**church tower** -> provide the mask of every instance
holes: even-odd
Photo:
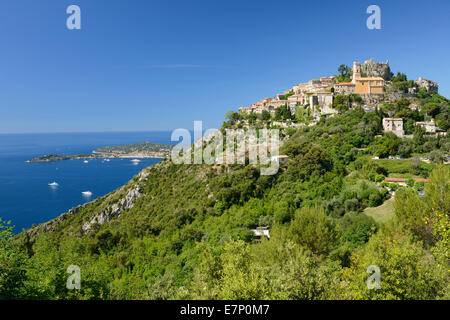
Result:
[[[361,66],[360,62],[355,61],[353,64],[353,73],[352,82],[355,83],[356,83],[356,79],[362,78],[361,77]]]

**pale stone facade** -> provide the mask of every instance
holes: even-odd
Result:
[[[310,106],[313,107],[318,105],[321,107],[330,107],[331,104],[332,106],[333,100],[333,93],[323,92],[319,93],[317,93],[311,96],[309,100],[310,102]]]
[[[348,83],[340,83],[335,85],[334,87],[335,93],[343,94],[348,95],[354,93],[355,93],[355,84],[350,82]]]
[[[295,104],[305,105],[306,104],[308,100],[308,96],[305,94],[296,94],[289,97],[288,98],[288,99],[290,105]]]
[[[287,100],[273,100],[270,102],[270,106],[275,107],[273,108],[278,108],[285,105],[289,105],[289,101]]]
[[[361,64],[355,60],[353,67],[353,76],[352,83],[355,84],[355,94],[384,94],[384,79],[380,77],[364,77],[366,78],[361,77]]]
[[[352,82],[339,83],[334,85],[334,89],[336,93],[345,94],[366,94],[375,95],[384,93],[384,79],[381,77],[361,77],[361,65],[359,61],[355,61],[353,65],[353,73]],[[385,70],[391,70],[382,68],[379,70],[377,70],[381,68],[374,66],[378,66],[373,60],[373,59],[365,62],[364,66],[366,70],[370,70],[370,74],[375,74],[382,73],[384,76]]]
[[[418,126],[423,127],[426,131],[428,133],[435,133],[437,132],[437,128],[434,122],[432,121],[428,122],[416,122],[416,126]]]
[[[386,132],[392,132],[400,138],[404,136],[403,118],[384,118],[383,121],[383,130]]]
[[[318,92],[327,91],[331,89],[332,88],[336,78],[335,76],[331,76],[329,77],[322,77],[318,79],[314,79],[309,81],[306,83],[302,83],[297,85],[292,88],[295,94],[315,93]]]

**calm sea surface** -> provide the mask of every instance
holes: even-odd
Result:
[[[101,159],[91,160],[87,163],[82,160],[72,160],[44,163],[26,163],[27,159],[46,154],[66,154],[89,153],[98,147],[129,144],[141,142],[148,142],[170,144],[171,132],[134,132],[132,133],[87,133],[53,134],[0,134],[0,217],[4,220],[10,220],[15,227],[14,231],[19,232],[24,228],[29,228],[33,224],[38,224],[54,218],[71,208],[109,193],[127,182],[136,174],[144,168],[161,161],[160,159],[144,159],[136,165],[128,159],[111,159],[108,163]],[[92,197],[82,196],[82,191],[92,191]],[[47,185],[54,181],[60,185],[55,188]]]

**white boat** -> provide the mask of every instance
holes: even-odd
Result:
[[[60,185],[56,182],[51,182],[53,183],[49,183],[48,185],[54,187],[56,187]]]
[[[92,192],[90,191],[85,191],[81,193],[83,194],[81,195],[88,197],[92,196]]]
[[[84,163],[88,163],[88,160],[84,160]]]
[[[131,161],[131,162],[135,163],[139,163],[142,161],[138,159],[134,159],[132,160]]]

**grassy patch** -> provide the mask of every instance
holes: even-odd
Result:
[[[363,213],[372,218],[378,223],[382,223],[385,222],[391,218],[394,214],[394,198],[392,198],[386,201],[381,206],[370,208],[366,208]]]
[[[424,163],[426,162],[421,162],[419,172],[415,171],[412,166],[412,162],[411,159],[396,160],[386,159],[381,159],[379,160],[372,160],[376,163],[387,170],[389,174],[389,177],[405,177],[407,178],[420,176],[425,173],[430,173],[435,166],[434,164]]]

